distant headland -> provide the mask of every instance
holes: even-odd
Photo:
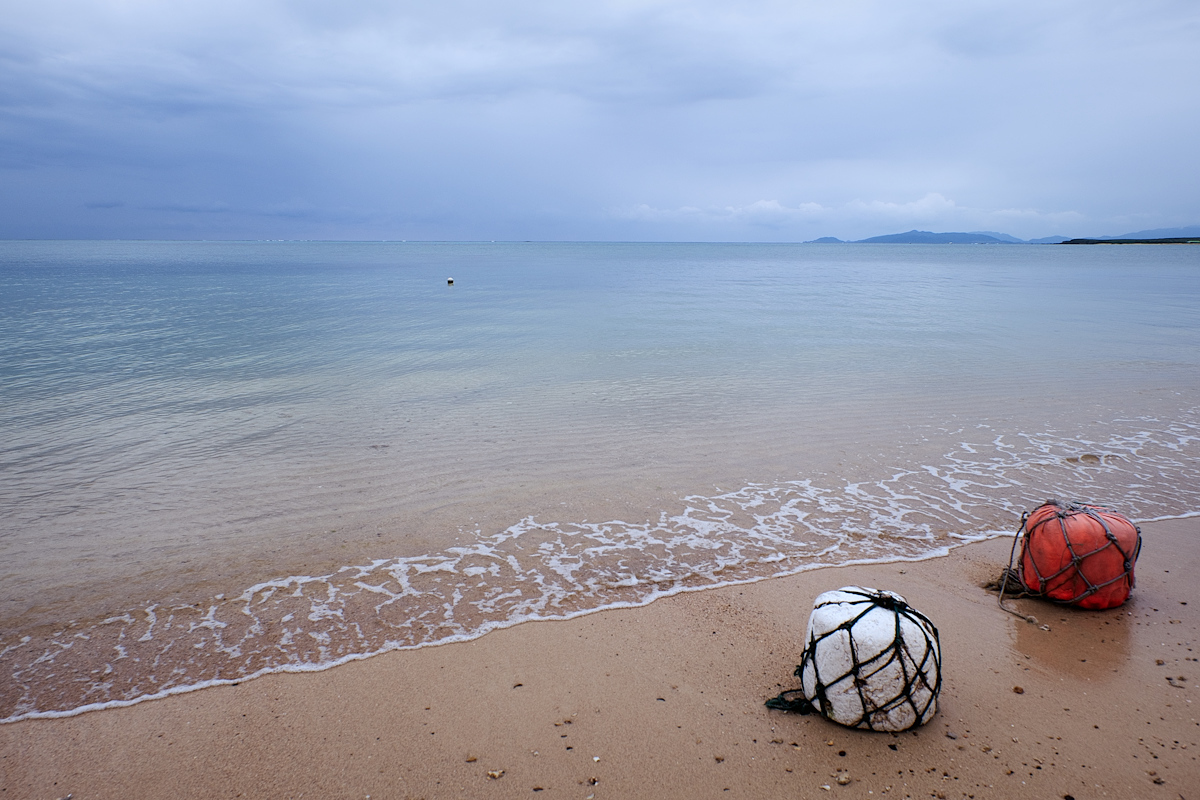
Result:
[[[1085,239],[1073,239],[1062,242],[1060,244],[1075,245],[1104,244],[1116,245],[1123,244],[1200,244],[1200,236],[1194,237],[1143,238]]]
[[[913,230],[907,232],[872,237],[860,240],[843,240],[833,237],[823,237],[805,243],[828,244],[858,243],[919,244],[1148,244],[1200,244],[1200,225],[1181,228],[1169,228],[1139,231],[1118,236],[1107,236],[1092,238],[1071,238],[1064,236],[1054,236],[1025,240],[1003,233],[991,231],[957,232],[936,232]]]

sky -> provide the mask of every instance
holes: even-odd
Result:
[[[1021,237],[1114,235],[1137,230],[1200,224],[1200,3],[1195,0],[738,0],[554,0],[392,0],[0,0],[0,238],[802,241],[824,236],[852,239],[903,231],[999,231]]]

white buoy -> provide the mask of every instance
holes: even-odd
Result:
[[[941,687],[941,663],[938,630],[928,618],[908,605],[904,598],[894,592],[851,586],[817,596],[807,627],[805,649],[797,673],[801,678],[802,692],[818,713],[845,726],[884,731],[901,731],[926,723],[936,712],[936,699]]]
[[[452,278],[448,278],[447,281],[448,285],[453,285],[454,283],[454,279]]]

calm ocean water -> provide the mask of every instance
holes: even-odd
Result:
[[[647,602],[663,595],[852,561],[928,558],[961,543],[1013,530],[1021,512],[1052,496],[1106,502],[1141,520],[1200,511],[1200,247],[853,245],[0,242],[0,721],[77,712],[277,671],[315,669],[380,652],[470,638],[505,624]]]

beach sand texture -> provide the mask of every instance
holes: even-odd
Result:
[[[908,798],[1191,798],[1200,784],[1200,726],[1193,696],[1200,681],[1200,601],[1193,590],[1200,565],[1200,517],[1143,524],[1145,539],[1133,599],[1120,609],[1090,613],[1028,599],[1015,602],[1049,631],[998,610],[994,595],[980,588],[1007,561],[1009,540],[993,538],[924,562],[839,567],[666,598],[642,608],[609,610],[569,620],[524,623],[468,642],[390,653],[316,674],[279,674],[141,704],[51,720],[29,720],[0,726],[1,797],[38,798],[512,798],[885,797]],[[850,730],[817,717],[767,711],[762,701],[798,683],[793,676],[812,599],[822,591],[852,583],[899,591],[940,626],[945,682],[938,715],[919,730],[894,735]]]

